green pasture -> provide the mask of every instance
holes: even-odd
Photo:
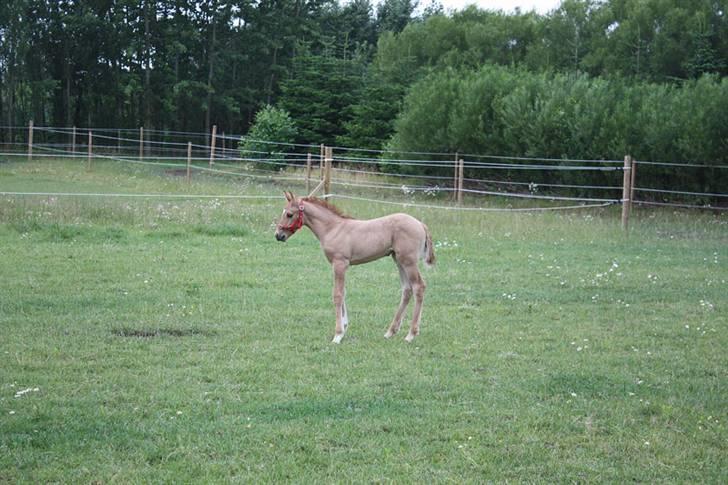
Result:
[[[284,244],[274,241],[272,223],[280,215],[283,199],[188,198],[184,199],[0,195],[0,483],[276,482],[315,483],[649,482],[727,483],[728,435],[728,215],[637,209],[629,238],[619,230],[619,207],[548,213],[464,212],[398,207],[350,200],[333,200],[346,212],[364,219],[403,209],[427,223],[433,234],[438,265],[423,273],[428,284],[421,334],[411,345],[404,342],[408,321],[393,340],[382,338],[399,301],[399,278],[389,259],[350,269],[346,283],[351,325],[341,345],[330,344],[334,328],[330,268],[311,233],[305,229]],[[99,162],[89,173],[80,162],[0,162],[0,191],[276,195],[291,186],[266,180],[196,175],[191,185],[170,170]]]

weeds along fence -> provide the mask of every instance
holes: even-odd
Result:
[[[28,126],[0,128],[10,134],[0,148],[0,156],[8,157],[84,159],[87,170],[92,170],[95,161],[104,160],[159,169],[170,175],[183,176],[190,182],[199,174],[235,178],[252,182],[266,181],[308,192],[322,181],[325,197],[357,199],[374,203],[403,204],[449,210],[492,211],[540,211],[595,208],[616,204],[622,205],[622,226],[627,229],[632,206],[661,206],[688,209],[728,210],[728,195],[722,191],[690,190],[677,186],[666,187],[658,185],[661,180],[679,180],[682,173],[692,171],[690,179],[706,180],[704,187],[711,187],[710,182],[728,177],[728,166],[690,163],[672,163],[634,160],[628,155],[619,160],[592,160],[502,156],[475,154],[376,151],[345,147],[326,147],[322,145],[281,143],[253,140],[262,150],[244,150],[245,136],[225,134],[214,126],[210,133],[201,133],[143,129],[35,127],[31,122]]]

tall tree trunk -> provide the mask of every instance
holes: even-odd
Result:
[[[214,71],[215,46],[216,40],[216,25],[215,12],[213,11],[211,15],[212,29],[212,33],[210,43],[208,50],[208,60],[209,66],[207,82],[207,102],[205,120],[205,132],[210,133],[211,121],[212,97],[212,83]]]
[[[156,5],[152,2],[146,0],[144,6],[144,27],[145,31],[144,36],[145,73],[144,80],[144,126],[147,128],[151,128],[151,113],[150,100],[151,96],[150,83],[151,62],[150,47],[150,5]]]
[[[4,103],[5,95],[3,87],[4,87],[4,80],[1,70],[0,73],[0,121],[4,119]],[[3,134],[1,130],[0,131],[0,141],[4,141],[3,138]]]
[[[64,40],[63,45],[63,57],[64,95],[65,125],[67,127],[73,126],[71,110],[71,62],[69,50],[68,41]]]
[[[81,118],[84,93],[84,87],[83,82],[79,83],[78,94],[75,106],[74,114],[73,118],[79,125],[83,118]]]
[[[12,75],[10,75],[8,80],[7,87],[7,115],[8,137],[9,142],[13,143],[13,128],[15,115],[14,114],[14,81]]]
[[[640,73],[641,51],[641,39],[639,36],[639,29],[638,31],[638,36],[637,57],[637,73],[638,77]]]
[[[267,94],[267,104],[271,104],[273,91],[273,87],[275,80],[275,70],[277,63],[277,59],[278,47],[275,47],[273,51],[273,57],[271,67],[271,73],[268,84],[266,88]]]
[[[574,47],[573,59],[574,65],[574,71],[578,73],[579,62],[579,58],[580,36],[580,32],[579,25],[575,24]]]

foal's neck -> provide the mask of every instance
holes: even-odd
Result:
[[[346,219],[327,208],[311,201],[304,201],[304,225],[308,226],[320,241],[333,229]]]

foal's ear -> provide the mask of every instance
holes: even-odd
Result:
[[[286,198],[288,202],[291,202],[295,200],[295,196],[289,191],[285,191],[284,193]]]

